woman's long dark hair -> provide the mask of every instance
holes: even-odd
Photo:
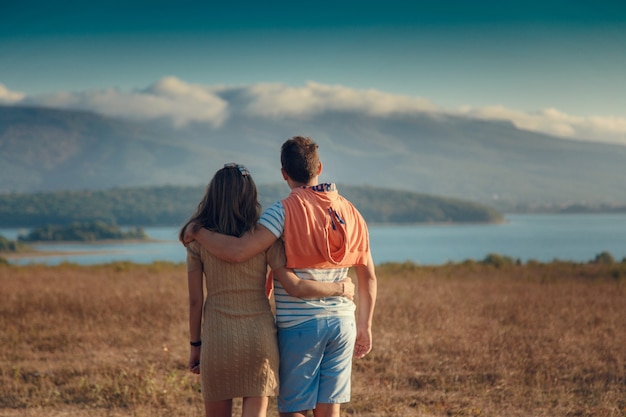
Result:
[[[233,164],[228,164],[223,168],[218,170],[208,185],[204,196],[198,205],[196,211],[185,224],[179,233],[179,237],[182,242],[185,228],[191,223],[216,232],[238,237],[250,230],[255,226],[260,216],[261,210],[256,186],[247,169],[241,165]]]

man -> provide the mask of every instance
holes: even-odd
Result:
[[[287,259],[287,268],[292,268],[301,279],[310,279],[323,282],[335,282],[346,278],[349,267],[354,267],[358,281],[357,306],[345,297],[299,298],[289,296],[279,282],[275,280],[276,319],[280,354],[280,390],[278,406],[281,417],[306,416],[307,410],[313,409],[316,417],[339,417],[341,403],[349,402],[352,357],[362,358],[372,350],[371,326],[377,291],[375,270],[369,246],[369,237],[366,223],[353,205],[338,194],[334,184],[317,184],[322,168],[315,142],[308,138],[295,137],[286,141],[281,148],[281,172],[292,191],[287,198],[274,204],[264,212],[254,233],[242,238],[220,235],[201,228],[197,233],[188,228],[185,241],[196,240],[211,253],[228,261],[240,262],[269,247],[277,239],[283,237]]]

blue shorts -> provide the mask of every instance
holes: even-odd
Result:
[[[278,329],[278,336],[280,359],[280,391],[277,402],[279,412],[294,412],[314,409],[318,403],[333,404],[350,402],[352,358],[356,339],[356,326],[354,317],[325,317],[313,319],[292,327]]]

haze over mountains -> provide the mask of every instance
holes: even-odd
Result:
[[[518,129],[510,123],[423,112],[378,115],[352,110],[332,109],[303,117],[297,114],[277,117],[234,111],[220,124],[198,121],[181,124],[171,123],[167,120],[143,121],[103,116],[95,113],[37,107],[1,106],[0,111],[0,192],[27,192],[153,185],[204,185],[224,162],[239,162],[248,165],[258,185],[281,182],[279,170],[279,147],[285,139],[298,134],[313,137],[319,145],[324,168],[321,180],[356,185],[370,185],[466,199],[503,207],[519,204],[626,204],[626,146],[570,140]]]

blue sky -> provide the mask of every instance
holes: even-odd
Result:
[[[616,141],[626,141],[626,3],[622,1],[426,1],[342,1],[258,2],[234,1],[215,4],[211,2],[129,1],[81,2],[73,1],[38,2],[26,1],[0,3],[0,101],[12,102],[44,95],[111,89],[130,91],[143,89],[169,76],[191,85],[214,86],[250,86],[267,82],[300,88],[309,82],[361,91],[375,90],[394,95],[428,100],[441,109],[477,114],[514,114],[521,118],[541,112],[571,123],[597,123],[590,130],[613,126]]]

